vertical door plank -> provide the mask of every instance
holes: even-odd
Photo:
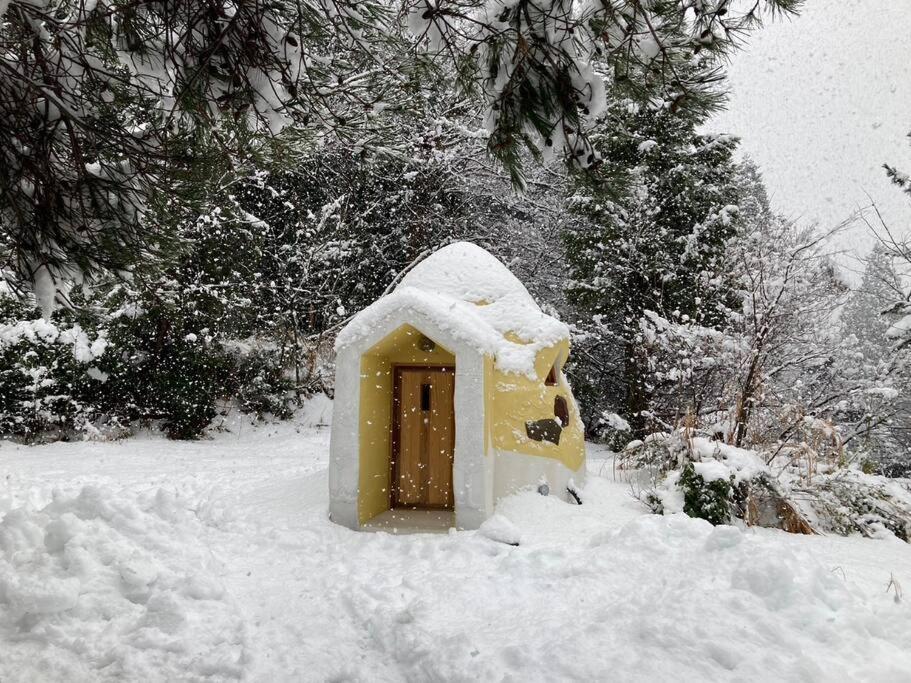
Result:
[[[393,470],[396,477],[393,492],[393,504],[410,507],[452,508],[454,500],[452,474],[455,429],[454,414],[454,374],[452,368],[401,368],[398,372],[398,395],[394,404],[397,415],[397,435],[394,454],[395,462]]]
[[[454,442],[454,378],[451,370],[437,370],[430,373],[432,405],[427,426],[425,448],[428,456],[426,504],[433,507],[453,507],[452,473]]]
[[[403,505],[422,505],[422,417],[420,409],[420,395],[421,373],[409,370],[402,370],[400,377],[400,396],[399,407],[401,411],[399,425],[397,473],[397,503]]]

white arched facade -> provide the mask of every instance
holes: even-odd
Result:
[[[409,325],[455,355],[455,386],[454,391],[455,437],[453,461],[453,489],[455,522],[457,527],[467,529],[476,528],[493,513],[494,499],[492,458],[488,457],[487,430],[485,424],[484,356],[474,345],[439,324],[419,307],[405,304],[384,317],[365,334],[337,350],[335,395],[331,438],[329,475],[330,497],[330,516],[333,521],[353,529],[359,527],[360,426],[361,356],[402,326]]]

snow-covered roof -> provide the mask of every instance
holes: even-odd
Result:
[[[569,338],[569,329],[566,325],[543,312],[522,284],[501,261],[479,246],[465,242],[457,242],[442,248],[414,267],[391,293],[381,298],[357,314],[337,337],[336,348],[341,349],[364,339],[385,320],[403,309],[410,309],[456,339],[493,358],[499,370],[535,376],[534,362],[538,351]]]

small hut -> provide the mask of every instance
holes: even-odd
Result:
[[[330,455],[330,514],[333,521],[351,528],[392,526],[398,528],[450,527],[475,528],[489,517],[498,499],[527,486],[569,500],[584,477],[585,456],[582,422],[562,369],[569,352],[568,326],[543,312],[517,278],[499,260],[480,247],[464,242],[445,246],[413,268],[392,292],[358,313],[338,335],[334,408]]]

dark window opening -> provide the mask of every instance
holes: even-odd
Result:
[[[554,419],[549,418],[542,420],[530,421],[526,422],[526,433],[529,439],[536,441],[546,441],[558,446],[562,429],[561,425]]]
[[[431,391],[432,385],[428,383],[421,384],[421,411],[427,411],[431,410]]]
[[[569,425],[569,412],[567,400],[562,396],[556,396],[554,403],[554,415],[559,421],[563,428]]]
[[[545,385],[550,386],[557,386],[557,374],[556,365],[551,367],[551,368],[545,380]]]

